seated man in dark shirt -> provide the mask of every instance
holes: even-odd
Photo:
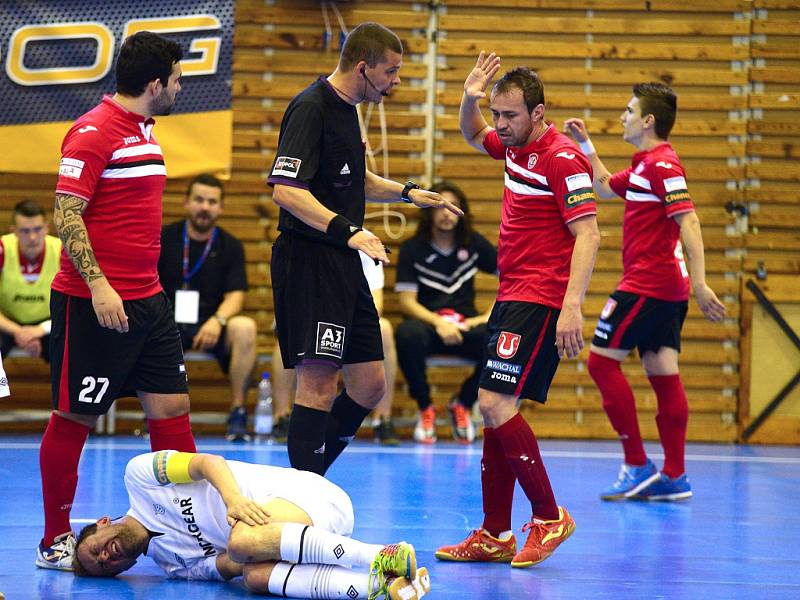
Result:
[[[181,334],[183,348],[213,353],[225,373],[230,376],[231,392],[231,411],[228,420],[228,438],[231,442],[248,440],[245,399],[256,357],[256,324],[252,318],[241,315],[247,286],[244,251],[241,241],[215,224],[222,213],[224,192],[222,184],[216,177],[204,174],[196,177],[189,184],[185,201],[186,219],[166,226],[162,229],[161,250],[158,269],[163,288],[174,304],[176,321]]]
[[[497,252],[490,242],[472,229],[466,196],[454,183],[442,182],[430,188],[459,206],[464,212],[463,218],[440,208],[420,212],[420,221],[415,235],[400,247],[395,290],[399,293],[401,309],[406,318],[395,331],[398,361],[409,387],[409,392],[419,405],[420,415],[413,434],[416,441],[429,444],[436,442],[435,413],[426,376],[426,358],[433,354],[451,354],[477,361],[473,374],[463,382],[460,392],[450,401],[448,408],[453,424],[453,436],[458,442],[469,443],[475,438],[475,429],[470,417],[470,411],[477,397],[478,380],[481,372],[486,325],[491,310],[479,315],[475,305],[474,279],[478,270],[494,274],[497,269]]]

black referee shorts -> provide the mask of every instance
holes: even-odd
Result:
[[[480,379],[479,387],[499,393],[544,403],[560,360],[555,343],[556,324],[560,313],[558,309],[534,303],[513,301],[497,301],[494,306],[487,327],[486,361]]]
[[[282,233],[273,245],[271,269],[277,335],[285,368],[292,368],[304,361],[328,362],[339,368],[341,365],[384,360],[378,314],[361,266],[361,261],[357,251],[317,242],[292,234]]]
[[[123,334],[100,326],[90,299],[66,295],[53,290],[51,294],[51,383],[54,409],[80,414],[104,415],[117,397],[134,395],[136,391],[167,394],[188,393],[188,387],[181,343],[170,302],[163,291],[149,298],[123,301],[125,313],[128,317],[129,331]]]

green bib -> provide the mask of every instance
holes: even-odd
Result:
[[[50,291],[52,281],[59,269],[62,244],[57,237],[46,235],[45,240],[44,260],[39,278],[36,282],[30,283],[23,277],[21,270],[18,238],[13,232],[0,237],[3,243],[4,261],[0,277],[0,313],[21,325],[37,324],[50,318]]]

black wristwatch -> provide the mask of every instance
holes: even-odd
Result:
[[[412,199],[409,196],[411,190],[416,189],[420,189],[420,186],[412,181],[407,181],[402,191],[400,196],[402,201],[409,203],[413,203]]]

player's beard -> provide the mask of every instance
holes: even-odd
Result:
[[[216,224],[216,219],[212,218],[210,215],[201,213],[207,220],[201,221],[197,218],[201,215],[198,215],[190,218],[193,228],[197,231],[201,233],[205,233],[212,229]]]
[[[170,97],[165,87],[159,96],[153,99],[151,103],[150,110],[151,114],[155,116],[166,116],[170,114],[177,98],[173,97]]]

